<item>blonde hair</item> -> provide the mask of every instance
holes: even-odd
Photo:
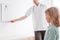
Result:
[[[53,21],[53,24],[57,26],[58,27],[59,26],[59,22],[58,18],[59,16],[59,12],[57,8],[56,7],[52,7],[48,9],[44,12],[49,15]],[[47,12],[49,13],[46,13]]]

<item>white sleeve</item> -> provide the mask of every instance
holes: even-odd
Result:
[[[44,5],[44,13],[46,11],[47,7],[48,6]]]
[[[27,11],[25,15],[26,16],[30,16],[33,11],[33,7],[30,7]]]

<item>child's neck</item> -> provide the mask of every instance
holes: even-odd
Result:
[[[53,21],[50,21],[49,25],[53,25],[54,24]]]

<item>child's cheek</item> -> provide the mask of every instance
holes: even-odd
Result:
[[[50,19],[49,16],[46,16],[46,19],[48,23],[50,23]]]

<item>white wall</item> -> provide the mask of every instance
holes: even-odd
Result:
[[[32,17],[30,15],[28,18],[22,21],[19,21],[15,23],[7,23],[9,22],[4,23],[0,23],[0,40],[9,40],[21,38],[25,37],[34,36],[32,22]],[[3,7],[2,10],[3,8],[2,12],[3,10],[2,15],[2,21],[8,21],[12,19],[18,18],[24,15],[25,15],[25,13],[29,7],[31,7],[33,4],[32,0],[2,0]],[[51,1],[46,0],[42,1],[40,0],[43,4],[45,2],[46,5],[50,6],[51,4],[50,3]],[[7,5],[7,8],[5,8],[5,5]],[[47,4],[48,2],[49,4],[50,5]],[[47,2],[47,3],[46,4],[46,2]]]
[[[34,36],[33,31],[32,24],[31,17],[28,18],[23,21],[18,22],[14,23],[2,23],[0,27],[0,40],[7,40],[10,39],[8,40],[13,39],[25,37]],[[26,11],[29,7],[33,5],[32,2],[32,0],[10,0],[6,1],[8,0],[3,0],[2,2],[3,6],[2,10],[3,8],[2,18],[3,16],[2,20],[5,21],[6,21],[16,18],[18,18],[24,15]],[[7,5],[7,8],[5,8],[5,5]]]

